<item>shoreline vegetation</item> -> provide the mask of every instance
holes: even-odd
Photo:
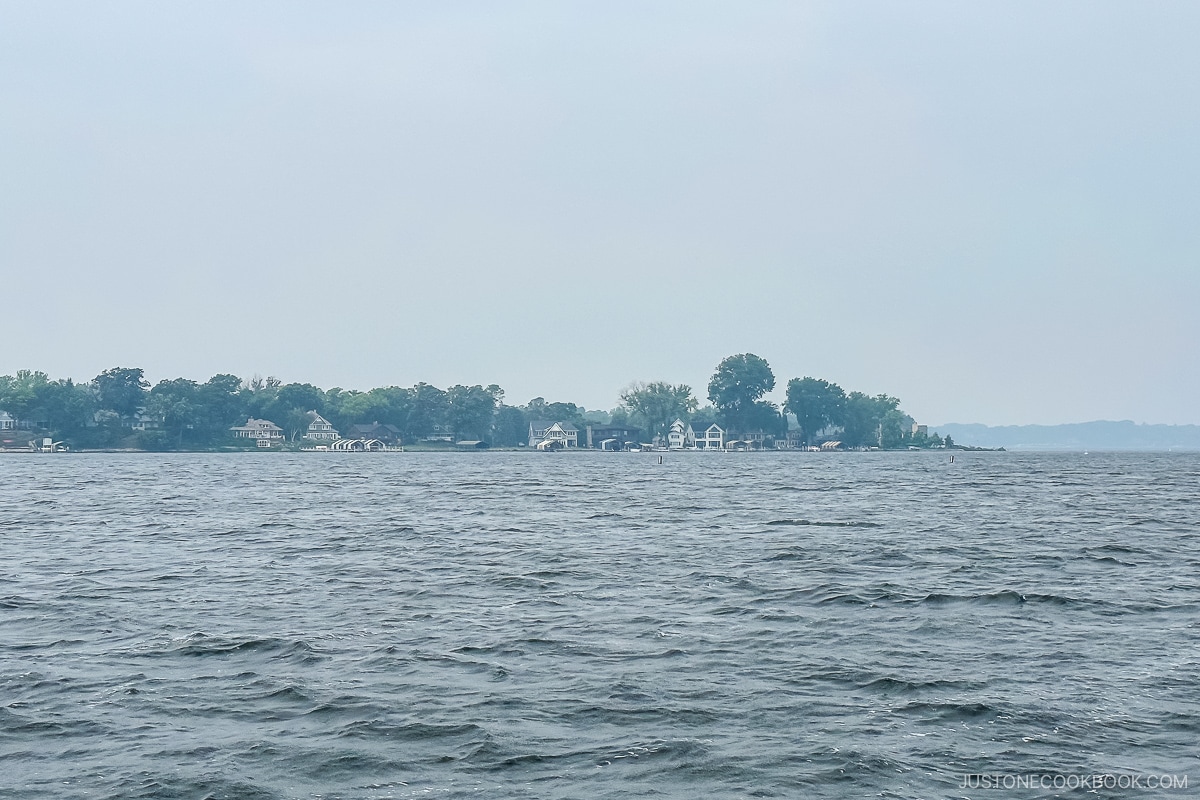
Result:
[[[969,449],[939,435],[901,411],[899,398],[845,390],[826,380],[809,377],[789,379],[783,406],[763,398],[775,388],[775,377],[765,359],[747,352],[722,359],[708,384],[707,404],[702,407],[689,385],[635,381],[620,392],[620,405],[610,410],[589,410],[572,402],[548,402],[539,396],[522,405],[509,405],[499,385],[456,385],[444,390],[423,382],[411,387],[388,386],[361,391],[284,382],[274,377],[245,379],[221,373],[202,383],[181,377],[149,385],[141,368],[115,366],[80,384],[28,369],[0,377],[0,452],[208,452],[346,450],[439,451],[591,449],[686,450],[878,450]]]

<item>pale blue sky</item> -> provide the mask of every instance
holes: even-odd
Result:
[[[143,366],[151,379],[230,372],[357,388],[391,384],[499,383],[516,404],[538,395],[608,409],[632,379],[689,382],[700,395],[720,358],[749,350],[769,360],[779,380],[813,374],[861,391],[893,393],[921,421],[1001,424],[1119,418],[1200,424],[1200,225],[1200,51],[1198,3],[343,3],[0,3],[0,269],[4,282],[0,374],[27,367],[84,380],[111,366]]]

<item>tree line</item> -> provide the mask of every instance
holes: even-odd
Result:
[[[539,396],[522,405],[506,404],[504,390],[496,385],[455,385],[444,389],[422,382],[410,387],[388,386],[367,390],[323,389],[308,383],[284,383],[275,377],[243,379],[231,374],[216,374],[203,383],[180,377],[150,385],[140,368],[114,367],[81,384],[68,378],[53,380],[44,372],[26,370],[0,377],[0,407],[30,430],[62,440],[76,448],[136,447],[155,450],[212,448],[233,445],[230,429],[252,417],[270,420],[281,427],[288,441],[302,440],[315,411],[343,432],[352,425],[379,423],[395,426],[406,443],[437,436],[485,441],[494,446],[517,446],[527,441],[530,421],[543,420],[568,423],[582,430],[588,425],[617,425],[639,428],[644,442],[665,434],[676,418],[703,428],[714,422],[734,436],[757,431],[769,439],[786,436],[791,413],[808,443],[816,442],[824,431],[838,430],[838,438],[849,447],[941,444],[940,440],[920,441],[906,429],[898,398],[844,391],[834,383],[808,377],[789,380],[783,408],[763,397],[775,388],[775,378],[766,360],[749,352],[722,359],[708,384],[708,404],[701,407],[690,386],[663,382],[633,383],[620,392],[620,406],[608,411],[590,410],[571,402],[548,402]]]

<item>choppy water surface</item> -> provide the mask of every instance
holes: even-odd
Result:
[[[0,797],[374,798],[379,797],[999,797],[1004,792],[960,789],[965,773],[1190,773],[1192,792],[1200,783],[1200,550],[1197,546],[1200,456],[1165,455],[929,454],[666,454],[483,454],[118,455],[8,456],[0,464]]]

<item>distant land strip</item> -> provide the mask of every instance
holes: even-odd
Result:
[[[233,374],[216,374],[203,383],[181,377],[150,384],[138,367],[113,367],[82,384],[30,370],[0,376],[0,450],[51,452],[77,450],[380,449],[593,448],[597,449],[754,450],[927,449],[956,447],[952,438],[944,438],[902,411],[898,397],[847,390],[826,380],[810,377],[788,379],[782,406],[765,398],[777,382],[767,362],[753,353],[728,356],[718,364],[707,387],[708,405],[702,406],[690,386],[659,381],[630,383],[620,393],[620,405],[607,411],[535,397],[523,405],[509,405],[500,385],[457,385],[444,389],[422,382],[411,387],[385,386],[363,392],[255,377],[245,380]]]
[[[1149,451],[1200,450],[1200,425],[1137,424],[1131,421],[1097,421],[1051,425],[1025,425],[991,426],[980,424],[950,423],[936,426],[940,433],[963,445],[993,448],[1002,447],[1008,450],[1144,450]]]

